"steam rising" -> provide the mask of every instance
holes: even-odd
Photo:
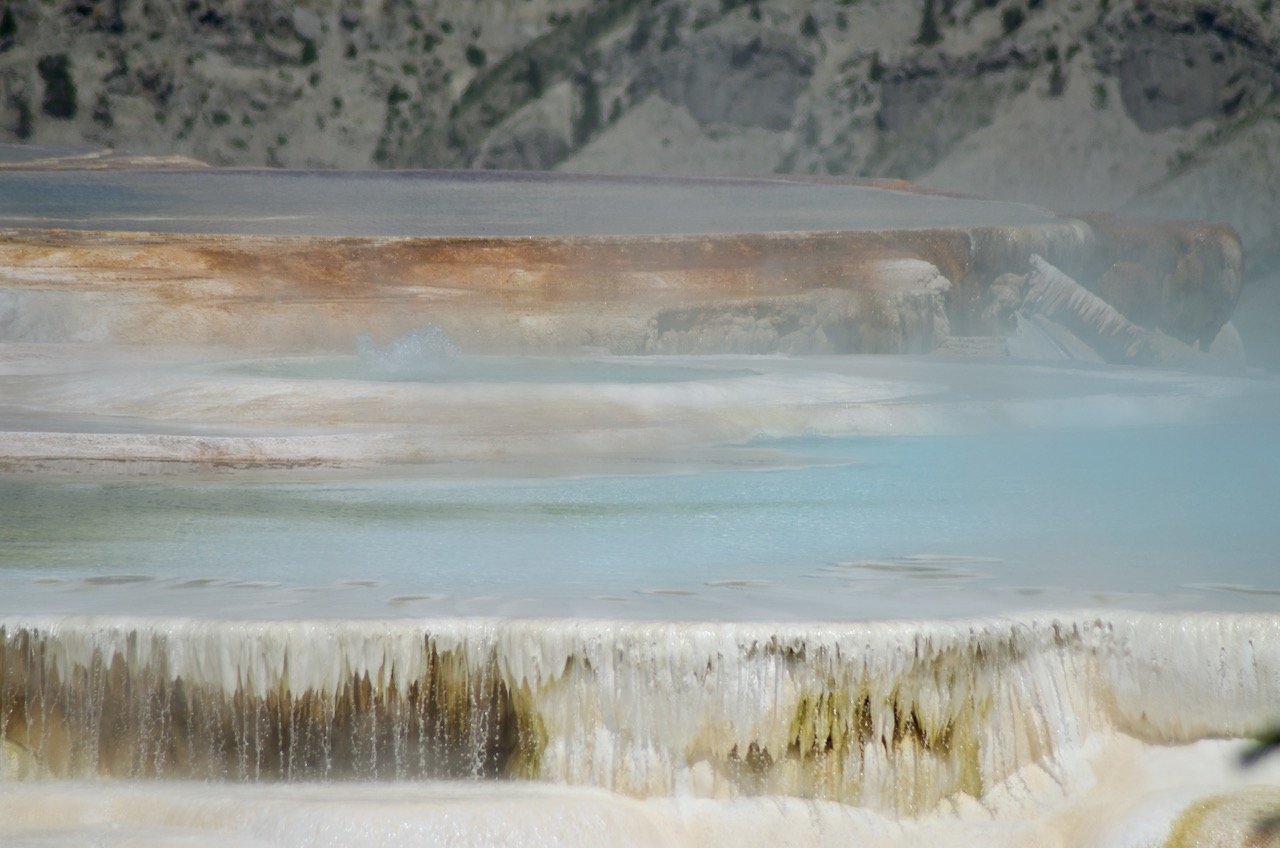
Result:
[[[0,172],[0,218],[19,232],[0,246],[0,502],[0,777],[47,806],[85,786],[116,799],[136,780],[174,797],[182,780],[266,786],[288,801],[263,819],[319,822],[345,837],[367,811],[341,802],[321,815],[300,795],[313,780],[490,787],[506,777],[538,782],[576,811],[570,831],[680,845],[708,809],[722,843],[732,810],[801,809],[837,844],[890,820],[1053,824],[1045,810],[1117,778],[1090,756],[1117,738],[1137,763],[1160,762],[1162,747],[1257,733],[1280,701],[1280,628],[1272,611],[1278,385],[1243,375],[1217,376],[1205,348],[1226,337],[1240,282],[1240,239],[1225,227],[1064,218],[1038,209],[889,187],[794,180],[585,180],[547,176],[35,171]],[[1008,352],[1078,361],[1050,366],[1006,361]],[[0,842],[16,805],[0,795]],[[1134,370],[1128,363],[1195,366],[1189,371]]]
[[[461,354],[461,349],[447,338],[439,325],[432,324],[412,330],[396,338],[385,346],[378,346],[369,335],[360,335],[356,341],[356,349],[363,369],[373,377],[381,379],[412,379],[437,374],[446,369],[452,360]]]

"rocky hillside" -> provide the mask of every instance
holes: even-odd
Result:
[[[904,177],[937,189],[1032,201],[1061,210],[1114,209],[1132,213],[1211,218],[1233,224],[1245,239],[1249,278],[1236,320],[1256,361],[1280,366],[1280,5],[1272,0],[1230,0],[1220,3],[1143,0],[594,0],[492,0],[467,4],[426,0],[0,0],[0,141],[101,145],[144,152],[188,155],[214,164],[314,168],[553,168],[578,171],[728,174],[786,172],[833,177]]]

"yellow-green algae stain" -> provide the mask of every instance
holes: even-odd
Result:
[[[548,740],[546,725],[536,707],[536,699],[527,682],[522,682],[520,686],[508,689],[509,698],[507,702],[511,717],[508,726],[514,729],[515,738],[506,772],[508,776],[527,779],[535,779],[541,776],[542,760]]]
[[[912,756],[926,758],[939,766],[938,773],[950,775],[931,791],[908,791],[905,801],[910,811],[922,811],[951,793],[962,792],[978,797],[983,791],[978,744],[986,711],[975,709],[973,699],[966,700],[964,710],[934,726],[921,717],[922,711],[896,689],[884,700],[876,702],[868,686],[856,692],[841,687],[800,694],[787,733],[787,757],[805,764],[815,795],[860,801],[869,789],[858,785],[858,798],[847,798],[850,780],[861,785],[867,760],[875,757],[890,763]],[[876,726],[886,726],[884,732],[877,733]],[[851,765],[855,773],[845,774]]]
[[[0,782],[15,780],[24,780],[36,777],[42,773],[38,763],[29,750],[23,746],[4,738],[0,738]]]
[[[538,777],[548,734],[528,686],[510,687],[500,674],[495,651],[469,657],[464,649],[439,649],[428,635],[421,668],[389,668],[353,672],[333,690],[290,689],[287,660],[281,675],[260,692],[239,678],[229,692],[217,683],[196,684],[171,671],[165,650],[138,651],[138,641],[152,637],[130,633],[125,650],[108,656],[96,647],[84,661],[61,667],[50,661],[50,634],[25,628],[10,632],[0,626],[0,738],[6,775],[23,777],[38,772],[57,777],[171,777],[216,779],[287,780],[355,777],[370,778]]]
[[[364,778],[546,777],[544,758],[556,730],[543,712],[563,700],[561,688],[601,684],[588,659],[571,653],[562,672],[540,682],[516,678],[494,644],[456,644],[425,633],[417,659],[353,672],[322,691],[290,689],[288,660],[261,692],[244,680],[191,682],[170,669],[164,637],[133,631],[106,656],[98,648],[66,667],[53,661],[58,635],[22,627],[6,634],[0,626],[0,731],[51,775],[273,780]],[[781,659],[772,672],[789,692],[780,703],[761,703],[763,728],[751,734],[736,732],[709,715],[706,727],[684,745],[689,768],[706,762],[720,787],[734,794],[775,793],[891,808],[903,813],[923,812],[956,792],[981,797],[985,779],[1001,780],[1004,773],[983,774],[984,751],[1015,704],[1007,699],[1008,675],[1023,656],[1016,635],[1003,641],[932,645],[919,639],[901,664],[877,671],[829,646],[771,642],[750,648]],[[1016,759],[996,768],[1009,769],[1052,754],[1052,741],[1039,726],[1027,726]],[[648,784],[617,789],[645,794]],[[660,733],[662,727],[631,730]]]
[[[1213,796],[1199,800],[1189,806],[1174,821],[1162,848],[1280,848],[1280,788],[1267,786],[1251,786],[1233,793]]]

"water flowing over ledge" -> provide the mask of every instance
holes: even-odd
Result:
[[[1059,216],[1033,207],[929,194],[904,184],[840,184],[787,179],[682,181],[498,174],[313,174],[174,169],[90,174],[15,167],[0,176],[0,799],[0,845],[269,846],[531,845],[1152,846],[1244,779],[1232,750],[1274,720],[1280,685],[1274,573],[1278,383],[1249,372],[1230,317],[1243,279],[1240,241],[1228,227]],[[1240,822],[1260,794],[1218,805]]]
[[[206,778],[256,781],[430,777],[518,777],[611,790],[631,795],[722,798],[761,794],[817,798],[907,814],[923,813],[958,792],[978,798],[1030,765],[1053,774],[1091,735],[1117,731],[1154,744],[1247,736],[1266,727],[1280,698],[1280,622],[1267,615],[1083,613],[920,623],[694,624],[553,620],[480,620],[242,623],[223,621],[83,618],[9,619],[0,626],[0,692],[7,777]]]

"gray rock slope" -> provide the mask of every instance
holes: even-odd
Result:
[[[88,144],[197,158],[214,164],[303,168],[497,168],[716,174],[787,172],[827,177],[895,177],[938,189],[1034,202],[1063,211],[1100,210],[1224,221],[1238,229],[1245,243],[1247,279],[1235,320],[1256,362],[1280,366],[1280,45],[1280,10],[1272,0],[1230,0],[1214,3],[1173,0],[816,0],[493,0],[463,4],[433,0],[57,0],[0,0],[0,142]]]

